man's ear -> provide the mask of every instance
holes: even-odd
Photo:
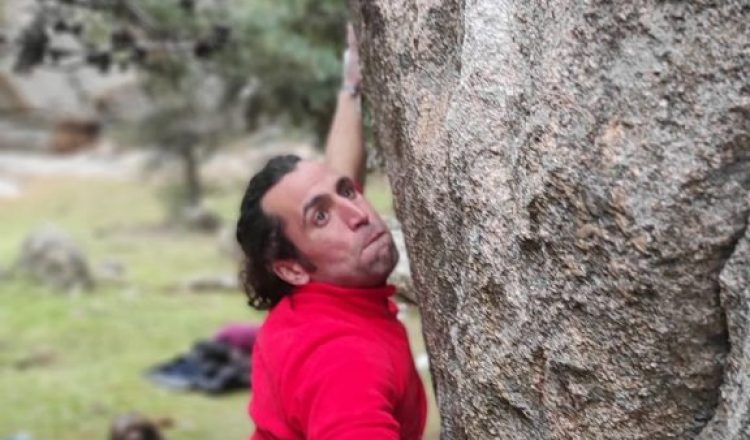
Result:
[[[292,285],[298,286],[306,284],[310,281],[310,275],[301,264],[293,260],[276,260],[271,264],[273,272],[281,279]]]

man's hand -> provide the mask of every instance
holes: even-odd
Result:
[[[348,24],[347,31],[347,48],[344,54],[342,87],[338,97],[336,110],[326,143],[326,162],[335,170],[351,178],[362,187],[364,183],[365,148],[362,123],[360,95],[362,78],[359,55],[358,42],[352,26]]]

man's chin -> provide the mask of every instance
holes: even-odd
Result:
[[[380,278],[382,279],[382,283],[385,284],[390,276],[393,272],[397,264],[398,260],[398,255],[397,252],[395,258],[388,263],[383,265],[382,268],[376,268],[380,270],[375,271]]]

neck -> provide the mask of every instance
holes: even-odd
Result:
[[[333,293],[356,294],[380,293],[381,291],[388,290],[395,290],[394,286],[384,283],[373,286],[351,286],[319,281],[311,281],[306,284],[301,286],[297,286],[294,290],[298,291],[321,290]]]

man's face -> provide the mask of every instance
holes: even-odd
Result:
[[[266,193],[261,202],[262,209],[266,214],[278,217],[284,222],[284,234],[315,269],[303,268],[309,280],[354,287],[370,287],[384,284],[398,260],[398,254],[390,232],[384,222],[363,195],[356,190],[354,182],[320,162],[300,161],[294,170],[286,175]],[[281,273],[280,276],[293,284],[304,284],[305,278],[289,279]],[[302,270],[298,264],[296,270]]]

